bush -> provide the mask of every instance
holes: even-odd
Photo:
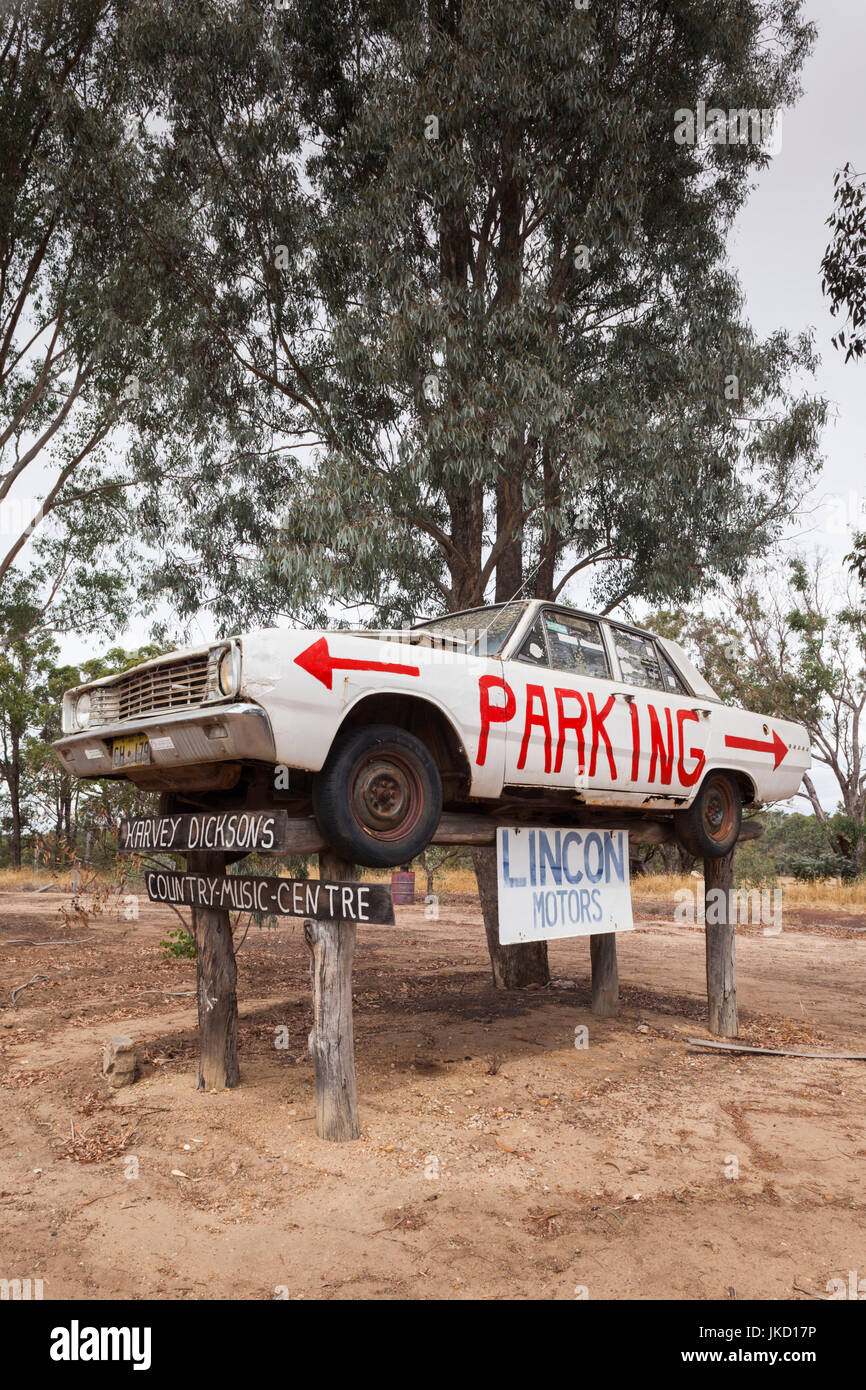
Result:
[[[195,958],[196,954],[194,937],[181,926],[169,932],[168,939],[161,940],[159,944],[163,949],[165,959],[176,958]]]
[[[794,878],[801,881],[813,881],[832,878],[840,878],[844,881],[851,881],[857,877],[856,865],[842,855],[830,852],[802,855],[790,856],[790,871]]]

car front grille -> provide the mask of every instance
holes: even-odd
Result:
[[[166,662],[130,672],[108,685],[97,686],[91,690],[91,726],[132,720],[143,715],[200,706],[207,695],[208,655],[204,654],[172,662]]]

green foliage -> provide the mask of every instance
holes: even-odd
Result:
[[[179,311],[164,320],[184,376],[177,403],[194,425],[205,401],[226,432],[225,460],[199,427],[199,476],[194,492],[153,491],[138,519],[155,536],[172,521],[179,541],[156,579],[188,615],[207,598],[221,623],[286,613],[320,619],[335,599],[350,611],[365,604],[385,624],[432,607],[454,608],[528,584],[549,595],[573,573],[591,576],[600,608],[637,593],[680,603],[769,546],[815,469],[823,403],[793,391],[791,380],[815,365],[809,340],[778,333],[760,342],[742,318],[740,292],[724,260],[727,231],[766,155],[756,144],[679,145],[674,112],[699,100],[766,109],[792,101],[812,33],[794,0],[744,0],[733,27],[699,1],[647,9],[637,1],[580,10],[567,0],[417,5],[331,0],[265,11],[251,2],[193,12],[171,5],[147,33],[155,84],[168,95],[165,174],[188,193],[187,207],[161,243]]]
[[[196,951],[194,936],[180,926],[168,933],[168,938],[160,941],[160,945],[163,949],[164,959],[195,959]]]
[[[845,881],[850,881],[857,877],[857,867],[851,860],[840,854],[829,852],[812,856],[795,855],[790,858],[789,871],[797,879],[803,881],[815,881],[838,877]]]
[[[863,866],[866,846],[866,755],[862,718],[866,702],[866,603],[850,584],[837,592],[825,592],[820,557],[810,564],[796,556],[784,567],[755,569],[729,588],[712,610],[662,609],[646,618],[647,626],[685,644],[708,680],[725,702],[804,724],[810,736],[813,758],[828,768],[837,782],[841,804],[838,813],[828,817],[807,774],[802,790],[812,803],[825,847]]]
[[[835,317],[843,310],[848,327],[840,329],[832,338],[833,346],[845,352],[845,361],[861,357],[866,349],[866,233],[866,175],[858,174],[847,162],[843,169],[834,174],[834,209],[827,222],[832,231],[832,238],[822,261],[822,290],[830,301],[830,312]]]

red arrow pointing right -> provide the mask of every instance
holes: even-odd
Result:
[[[771,741],[764,741],[739,737],[730,735],[725,737],[726,746],[762,752],[772,753],[774,758],[774,770],[776,770],[788,752],[788,747],[774,729]]]

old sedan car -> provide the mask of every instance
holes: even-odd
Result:
[[[585,823],[593,814],[673,820],[681,843],[696,856],[722,856],[737,842],[743,807],[792,797],[810,765],[808,733],[796,724],[724,705],[678,645],[626,624],[534,599],[488,606],[425,622],[401,631],[265,630],[171,654],[69,691],[63,701],[63,736],[53,745],[68,771],[84,778],[123,778],[163,793],[163,810],[285,807],[294,815],[315,814],[325,839],[354,863],[378,867],[402,865],[426,848],[444,810],[475,810],[535,822]]]

